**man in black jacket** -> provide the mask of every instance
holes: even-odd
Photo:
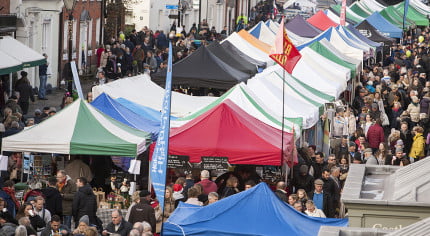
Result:
[[[48,186],[45,188],[41,190],[41,191],[45,197],[45,207],[52,215],[56,215],[61,216],[62,214],[62,198],[61,194],[56,187],[56,183],[57,183],[56,177],[52,177],[48,178]]]
[[[112,222],[107,225],[106,229],[103,230],[102,235],[114,234],[118,234],[122,236],[128,236],[129,232],[132,230],[133,226],[132,224],[124,220],[122,214],[120,210],[114,210],[112,213]]]
[[[150,202],[151,197],[150,192],[146,190],[142,190],[140,193],[140,202],[131,208],[130,212],[129,221],[132,225],[133,224],[137,222],[141,222],[145,221],[149,223],[150,224],[152,228],[152,232],[155,233],[156,229],[156,225],[155,210],[151,207]]]
[[[72,208],[72,214],[74,218],[75,223],[75,227],[77,227],[80,219],[83,215],[88,215],[90,224],[96,224],[96,218],[97,206],[96,197],[86,178],[84,177],[79,177],[76,181],[76,185],[78,190],[75,194],[73,201]]]
[[[275,195],[281,200],[285,202],[288,202],[287,193],[285,190],[286,189],[286,185],[284,181],[279,181],[276,186]]]

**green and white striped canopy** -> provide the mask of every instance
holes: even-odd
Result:
[[[145,151],[151,140],[150,134],[142,131],[131,128],[105,115],[100,112],[83,100],[80,99],[69,105],[52,117],[17,134],[4,138],[2,144],[2,151],[51,153],[66,154],[97,155],[108,155],[133,157]]]

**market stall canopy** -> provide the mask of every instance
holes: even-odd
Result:
[[[45,57],[41,54],[30,48],[19,41],[9,36],[0,36],[0,51],[1,51],[21,62],[23,68],[38,66],[46,63]],[[0,58],[0,68],[2,67],[4,58]]]
[[[350,5],[349,9],[353,11],[356,14],[364,18],[366,18],[371,15],[371,12],[368,11],[358,4],[358,1]]]
[[[2,142],[2,151],[21,152],[55,153],[62,154],[91,155],[106,155],[134,157],[146,150],[151,140],[151,136],[149,133],[137,130],[129,127],[103,114],[81,99],[79,99],[66,107],[55,115],[36,125],[24,130],[17,134],[4,138]]]
[[[234,67],[238,70],[248,74],[252,76],[253,75],[257,73],[257,66],[253,64],[246,60],[244,60],[236,55],[233,51],[227,50],[220,45],[218,41],[213,41],[215,42],[210,43],[207,47],[208,50],[221,60],[229,65],[234,65]]]
[[[284,124],[282,124],[282,118],[281,120],[282,114],[281,109],[274,104],[270,104],[270,107],[266,106],[263,100],[267,100],[268,94],[263,94],[263,97],[254,93],[246,84],[242,83],[237,85],[225,93],[215,101],[207,106],[187,116],[171,122],[171,127],[179,127],[189,122],[213,108],[228,99],[234,103],[250,115],[266,124],[282,131],[282,125],[284,130],[291,133],[294,125],[296,139],[300,134],[303,119],[298,119],[286,116],[285,115]],[[264,74],[266,70],[259,74]]]
[[[188,204],[181,202],[178,207],[163,225],[163,235],[227,235],[257,235],[262,236],[285,235],[290,235],[313,236],[317,235],[321,226],[331,226],[346,227],[348,224],[348,219],[342,219],[311,217],[297,211],[286,203],[279,199],[267,185],[266,183],[261,183],[256,186],[247,190],[220,200],[207,206],[202,207]]]
[[[244,51],[241,51],[245,49],[243,48],[239,48],[229,41],[223,41],[221,44],[221,45],[225,50],[235,54],[238,59],[246,61],[258,67],[262,67],[262,68],[266,67],[267,63],[263,60],[256,59],[250,56]]]
[[[429,20],[426,15],[421,14],[420,12],[416,10],[413,6],[409,5],[411,6],[408,7],[407,18],[413,21],[416,25],[421,26],[429,26]],[[397,11],[401,13],[405,12],[404,11],[404,3],[400,3],[395,6],[394,6]],[[430,12],[428,13],[429,15],[430,13]]]
[[[266,21],[265,24],[275,33],[277,33],[277,31],[279,27],[279,23],[276,22],[270,19]]]
[[[321,30],[318,29],[306,21],[302,16],[298,14],[292,19],[286,23],[285,27],[292,32],[302,37],[312,38],[320,34]]]
[[[149,75],[145,73],[145,74],[118,80],[102,85],[92,87],[93,97],[95,98],[104,92],[113,98],[124,98],[135,103],[152,108],[158,111],[162,111],[162,103],[165,91],[165,89],[152,82]],[[172,92],[171,114],[178,117],[186,115],[193,111],[205,106],[215,100],[215,97],[208,97],[190,96],[182,93]]]
[[[297,156],[293,156],[294,139],[292,133],[283,132],[262,122],[248,114],[230,100],[226,100],[218,105],[184,125],[178,128],[172,128],[169,141],[169,155],[180,155],[189,156],[190,163],[199,163],[202,156],[221,157],[228,157],[228,163],[233,164],[266,165],[281,165],[283,162],[296,163]],[[281,159],[281,151],[282,135],[284,139],[283,145],[284,155]]]
[[[391,23],[399,28],[403,28],[403,12],[401,13],[396,10],[397,9],[392,6],[389,6],[380,11],[379,13],[382,16]],[[416,25],[417,24],[410,19],[406,18],[405,25],[405,29],[409,27],[412,27]]]
[[[2,51],[0,51],[0,75],[2,75],[12,73],[20,70],[23,68],[21,62],[13,57]]]
[[[399,28],[392,24],[377,12],[374,12],[373,14],[366,18],[367,22],[371,24],[371,25],[385,36],[393,38],[401,38],[402,36],[402,29]]]
[[[314,15],[308,19],[307,20],[308,24],[309,23],[320,30],[324,31],[331,27],[336,27],[338,24],[332,21],[328,16],[324,14],[324,12],[320,10]]]
[[[364,18],[358,15],[350,9],[348,8],[346,8],[346,18],[353,22],[357,23],[362,21]],[[342,5],[332,5],[331,7],[330,5],[330,10],[332,10],[336,15],[340,16],[341,6]]]
[[[235,65],[229,65],[211,53],[205,46],[200,46],[195,52],[183,59],[173,65],[172,70],[172,85],[178,85],[193,87],[198,87],[222,89],[228,89],[241,82],[250,78],[250,75],[240,71],[233,67]],[[165,86],[166,76],[167,70],[163,70],[151,75],[153,81],[161,86]]]
[[[382,42],[386,44],[390,44],[394,42],[396,40],[395,39],[387,37],[383,35],[377,30],[366,20],[363,21],[355,27],[362,35],[375,42]],[[349,28],[352,27],[350,24]]]
[[[352,25],[348,25],[346,28],[348,29],[348,31],[357,37],[364,42],[371,46],[378,48],[382,48],[383,44],[381,42],[377,42],[373,41],[362,34]]]
[[[272,46],[259,40],[253,36],[247,31],[243,29],[244,30],[239,31],[238,34],[238,35],[244,39],[249,43],[256,48],[257,48],[267,54],[269,54],[272,47]]]
[[[250,43],[239,35],[238,33],[234,32],[231,34],[224,40],[220,43],[222,44],[227,41],[229,42],[243,53],[257,61],[264,62],[267,64],[272,64],[275,62],[269,57],[268,53],[261,50],[257,48]]]
[[[124,98],[117,98],[116,101],[127,108],[135,113],[152,121],[159,123],[161,122],[161,112],[156,110],[149,107],[144,106],[128,100]],[[172,116],[171,115],[170,120],[176,120],[177,118],[178,117]]]
[[[254,36],[254,37],[267,44],[272,45],[274,44],[276,37],[276,32],[274,32],[262,21],[259,22],[259,23],[249,30],[249,33]]]
[[[104,92],[93,101],[90,104],[100,111],[114,119],[132,128],[147,132],[152,134],[152,140],[155,141],[158,135],[160,127],[160,121],[157,122],[147,118],[138,114],[126,107],[121,104],[117,101],[106,94]]]

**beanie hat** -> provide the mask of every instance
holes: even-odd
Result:
[[[303,165],[301,166],[300,167],[300,173],[307,173],[308,171],[308,166],[307,165]]]
[[[79,223],[83,222],[84,223],[87,225],[89,225],[89,219],[88,215],[86,215],[82,216],[79,220]]]
[[[396,154],[398,152],[402,152],[403,154],[403,149],[399,147],[397,148],[396,149]]]
[[[22,77],[24,77],[28,75],[29,74],[25,71],[21,71],[21,73],[20,73]]]
[[[173,191],[177,192],[182,191],[183,188],[182,185],[178,184],[174,184],[173,187]]]

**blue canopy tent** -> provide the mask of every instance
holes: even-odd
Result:
[[[161,112],[151,108],[138,104],[124,98],[119,98],[115,99],[116,101],[130,110],[131,110],[135,113],[149,120],[160,123],[161,121]],[[171,116],[170,120],[176,120],[177,118],[178,117]]]
[[[315,37],[311,40],[301,45],[295,47],[299,50],[300,50],[308,46],[317,41],[319,41],[325,38],[326,39],[329,41],[330,41],[331,35],[333,28],[334,27],[330,27],[330,28],[323,32],[317,36]]]
[[[402,36],[402,29],[399,28],[394,25],[388,21],[382,16],[381,16],[379,12],[374,12],[373,14],[366,18],[367,22],[369,23],[380,32],[385,36],[387,36],[393,38],[401,38]]]
[[[185,235],[189,236],[194,235],[217,235],[230,236],[259,235],[257,236],[289,235],[312,236],[317,235],[321,226],[329,226],[346,227],[348,224],[348,219],[339,219],[310,217],[297,211],[274,195],[265,182],[260,184],[246,191],[234,195],[207,206],[202,207],[186,204],[181,202],[178,207],[164,224],[162,235]]]
[[[98,96],[95,100],[91,102],[92,107],[93,106],[102,112],[116,120],[133,128],[148,132],[152,134],[152,140],[155,141],[158,135],[160,124],[159,120],[158,122],[146,118],[138,114],[126,107],[121,104],[103,92],[102,94]]]

